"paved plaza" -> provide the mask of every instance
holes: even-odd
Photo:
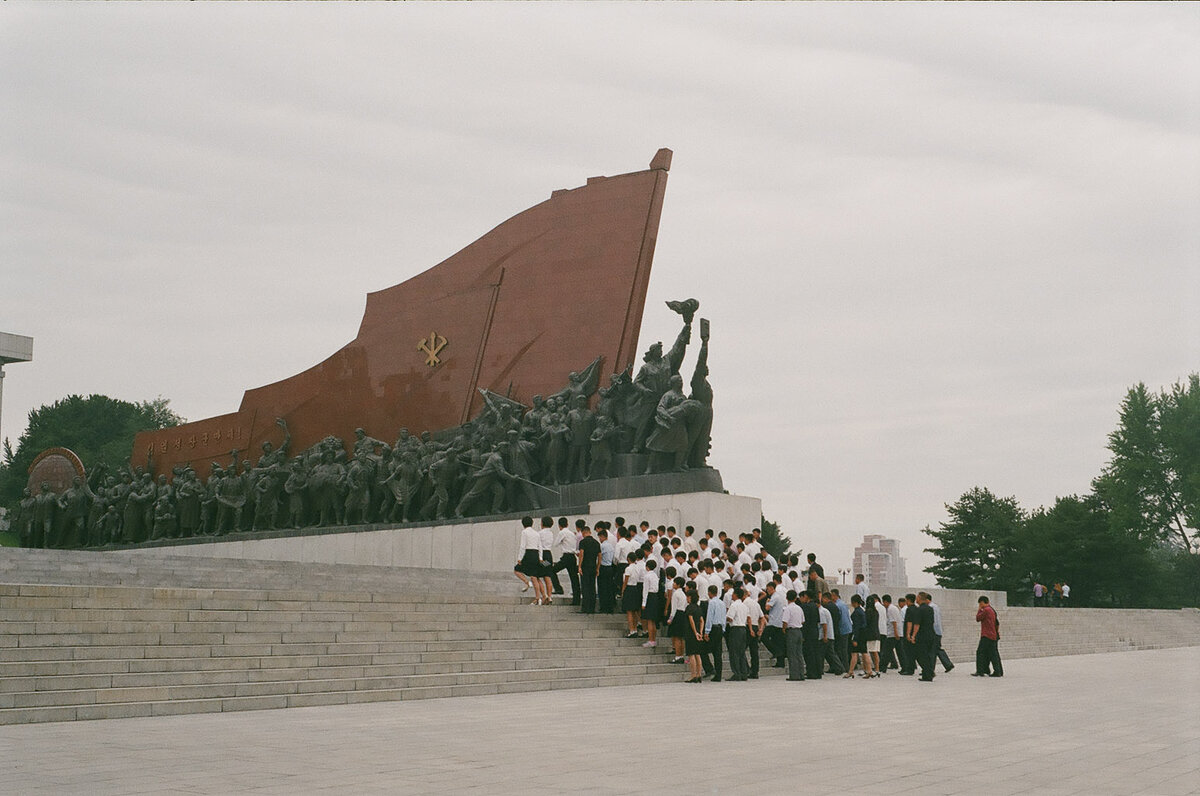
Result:
[[[873,681],[833,678],[794,684],[777,677],[744,683],[652,685],[361,705],[0,727],[0,791],[19,794],[250,793],[674,793],[1014,794],[1200,794],[1200,647],[1187,648],[1008,661],[1004,679],[973,678],[968,660],[930,685],[892,673]]]

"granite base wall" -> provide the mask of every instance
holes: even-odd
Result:
[[[129,553],[150,556],[188,556],[443,569],[489,572],[510,572],[517,558],[520,523],[517,517],[503,519],[387,528],[331,529],[327,532],[259,538],[238,538],[130,548]],[[581,517],[591,523],[621,515],[631,522],[647,521],[654,525],[694,526],[699,533],[708,528],[736,533],[757,527],[761,516],[761,500],[751,497],[705,492],[637,498],[595,501],[584,511],[565,515],[572,521]]]

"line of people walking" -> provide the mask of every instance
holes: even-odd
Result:
[[[731,682],[758,679],[765,649],[773,667],[787,669],[788,680],[820,679],[825,675],[874,680],[891,669],[932,682],[937,661],[947,673],[956,668],[942,646],[941,609],[924,590],[899,596],[869,594],[861,576],[848,602],[825,580],[823,568],[811,552],[803,568],[798,555],[779,562],[762,546],[759,529],[733,537],[708,530],[698,535],[690,525],[680,535],[674,528],[627,524],[623,517],[596,522],[594,531],[580,518],[572,530],[566,518],[543,517],[537,530],[532,517],[525,517],[514,572],[526,591],[534,590],[534,604],[552,604],[555,595],[565,594],[556,575],[565,569],[572,585],[572,602],[584,613],[625,613],[627,638],[644,638],[643,647],[657,648],[661,629],[669,640],[672,663],[687,664],[687,683],[725,680],[724,657],[728,656]],[[976,617],[982,627],[975,675],[1003,676],[998,649],[998,619],[984,596]]]

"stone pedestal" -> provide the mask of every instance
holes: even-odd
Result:
[[[708,467],[676,472],[643,475],[639,473],[616,477],[559,486],[560,496],[559,505],[565,507],[581,507],[600,500],[611,500],[701,492],[723,493],[723,483],[719,471]],[[630,454],[620,458],[643,459],[643,470],[645,456]]]
[[[190,556],[443,569],[484,572],[510,572],[519,557],[520,515],[482,520],[458,520],[423,526],[357,526],[296,531],[248,533],[219,541],[171,541],[153,546],[139,546],[128,551],[140,555]],[[653,525],[674,525],[678,530],[692,524],[700,534],[707,528],[735,534],[758,527],[761,516],[761,499],[714,492],[687,493],[592,501],[585,512],[566,514],[571,523],[582,516],[589,524],[622,516],[631,524],[644,520]]]

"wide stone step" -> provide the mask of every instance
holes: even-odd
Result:
[[[291,656],[139,659],[105,659],[89,661],[36,661],[0,664],[0,692],[68,688],[68,678],[107,678],[81,681],[83,687],[129,684],[119,680],[126,675],[162,675],[168,677],[187,674],[202,678],[211,672],[249,672],[250,679],[271,679],[283,671],[294,672],[341,669],[354,669],[360,672],[386,667],[398,667],[392,673],[429,673],[459,671],[505,670],[517,668],[547,668],[576,661],[617,663],[648,660],[647,651],[641,648],[607,644],[566,650],[517,647],[492,651],[329,655],[295,655]]]
[[[10,676],[0,679],[0,695],[34,692],[132,688],[183,685],[197,685],[340,679],[366,680],[372,678],[447,674],[492,673],[602,667],[610,667],[616,672],[620,667],[661,664],[663,659],[619,650],[563,658],[536,657],[455,661],[357,664],[350,662],[287,667],[244,667],[197,670],[176,670],[141,672],[89,673],[54,674],[42,672],[26,676]]]
[[[648,674],[679,674],[678,665],[644,661],[606,666],[599,665],[514,670],[350,677],[331,677],[315,679],[283,679],[254,682],[212,682],[192,685],[180,684],[123,687],[96,685],[88,688],[0,693],[0,709],[39,707],[54,707],[108,703],[251,697],[361,690],[396,690],[463,685],[499,684],[520,681],[532,682],[561,679],[636,676]]]
[[[399,689],[354,690],[268,696],[94,704],[73,706],[0,709],[0,724],[10,724],[222,712],[421,699],[567,689],[677,682],[683,675],[677,671],[661,673],[609,675],[545,680],[513,680],[499,683],[430,686]]]

